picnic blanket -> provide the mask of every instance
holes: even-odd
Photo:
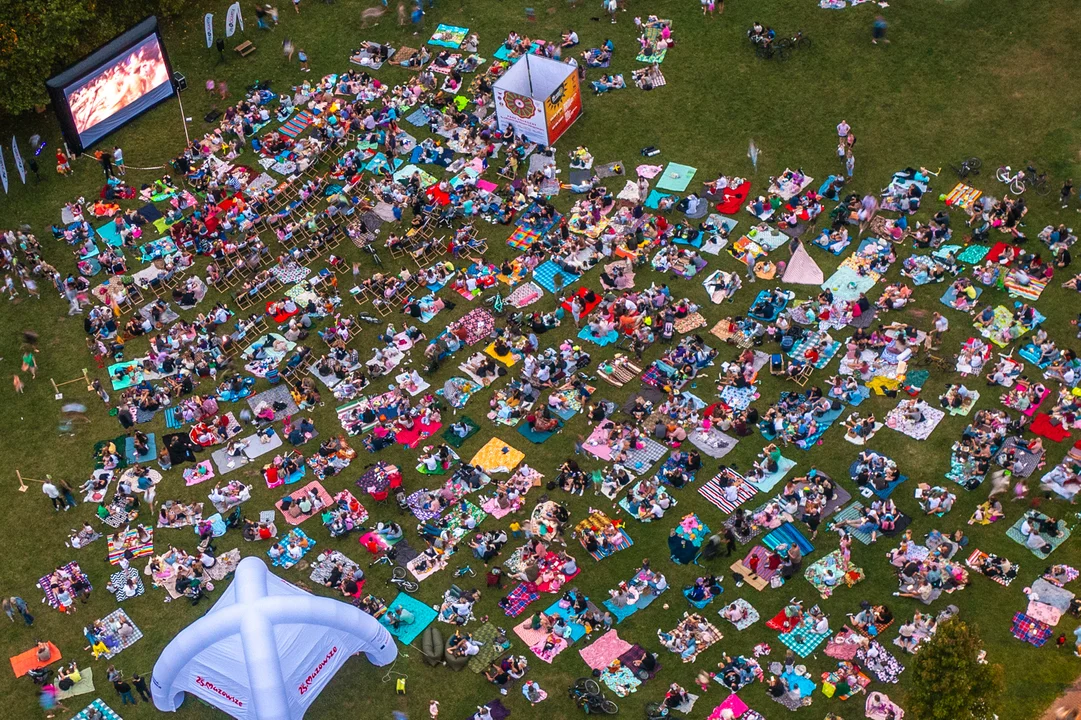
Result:
[[[759,613],[748,601],[743,598],[738,598],[717,613],[728,620],[740,631],[745,630],[760,619]],[[733,608],[740,610],[743,614],[739,620],[734,621],[728,618],[725,612]]]
[[[101,698],[95,700],[88,706],[75,715],[71,720],[89,720],[92,716],[101,720],[122,720],[120,716],[107,705]]]
[[[292,497],[298,499],[314,490],[321,502],[321,507],[317,507],[313,502],[311,512],[295,514],[292,509],[297,507],[296,501],[288,511],[283,509],[284,499],[278,501],[275,506],[283,515],[290,525],[296,526],[316,515],[320,514],[324,508],[333,504],[333,500],[329,493],[317,479],[299,489],[288,494]]]
[[[806,658],[823,642],[832,634],[828,629],[822,633],[815,633],[813,627],[815,622],[809,615],[805,615],[802,621],[789,632],[780,634],[778,639],[788,647],[801,658]]]
[[[697,170],[696,168],[678,163],[670,162],[661,175],[656,185],[656,189],[681,193],[685,191],[693,178]]]
[[[734,471],[728,469],[723,471],[735,476],[736,490],[737,494],[735,502],[729,502],[724,489],[721,484],[721,473],[699,487],[699,493],[725,514],[730,513],[756,495],[758,491],[756,487],[743,479]]]
[[[1011,633],[1015,638],[1029,643],[1036,647],[1042,647],[1053,635],[1052,626],[1031,617],[1024,612],[1019,611],[1013,616],[1011,629]]]
[[[44,667],[62,659],[61,653],[57,646],[51,641],[47,643],[50,651],[50,656],[49,660],[43,662],[38,659],[37,650],[36,646],[9,659],[16,678],[26,675],[29,671]]]
[[[409,645],[438,617],[438,612],[425,603],[401,591],[397,596],[388,606],[388,611],[379,620],[396,639],[403,645]],[[388,614],[397,609],[404,609],[413,615],[414,621],[408,624],[402,624],[397,628],[393,628],[386,622]]]
[[[142,638],[143,634],[126,613],[123,609],[118,609],[101,619],[101,624],[108,629],[113,623],[120,623],[131,626],[134,631],[130,636],[123,638],[119,635],[111,632],[98,637],[105,646],[107,650],[101,655],[107,659],[110,659]]]
[[[493,437],[470,460],[470,464],[477,466],[489,474],[497,472],[510,472],[525,459],[525,454],[515,449],[501,440]]]
[[[889,427],[916,440],[926,440],[945,415],[944,411],[932,406],[924,400],[919,400],[916,404],[923,416],[923,420],[919,422],[914,422],[904,417],[904,401],[888,413],[885,424]]]
[[[611,629],[590,645],[579,650],[581,657],[590,668],[596,670],[603,670],[622,655],[632,648],[631,644],[620,638],[616,629]]]
[[[93,668],[89,666],[79,669],[80,680],[65,691],[57,688],[56,698],[60,701],[73,697],[94,692],[95,688],[93,676]]]
[[[863,570],[850,562],[846,568],[839,548],[808,567],[804,574],[807,579],[819,592],[823,598],[829,598],[835,589],[842,584],[852,586],[864,578],[865,574]]]

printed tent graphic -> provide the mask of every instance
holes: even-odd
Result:
[[[498,128],[503,131],[512,125],[516,134],[523,135],[532,142],[547,146],[553,145],[580,115],[582,110],[580,88],[577,72],[573,66],[537,55],[528,54],[523,56],[494,84],[493,88]]]
[[[247,556],[237,567],[234,581],[208,613],[177,635],[163,651],[153,669],[152,688],[153,703],[160,711],[177,711],[187,691],[235,718],[247,720],[299,720],[342,665],[354,654],[362,651],[375,666],[390,664],[398,654],[391,634],[373,618],[354,606],[332,599],[312,595],[272,574],[260,559]]]

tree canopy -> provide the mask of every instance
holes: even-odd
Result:
[[[984,645],[976,629],[955,618],[939,624],[936,634],[921,646],[910,669],[910,684],[904,705],[906,713],[922,720],[991,720],[999,707],[1004,684],[1002,665],[984,663],[978,659]]]
[[[181,7],[179,0],[8,0],[0,4],[0,76],[6,81],[0,84],[0,111],[14,115],[47,103],[44,81],[51,75],[78,60],[143,18],[153,14],[163,17],[174,15]]]

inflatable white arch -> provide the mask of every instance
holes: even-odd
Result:
[[[175,712],[189,692],[234,717],[249,720],[298,720],[347,659],[362,651],[375,666],[389,665],[397,656],[397,647],[387,629],[372,617],[352,605],[329,598],[312,595],[272,574],[260,559],[248,556],[239,563],[233,582],[206,615],[182,631],[169,643],[154,666],[152,681],[153,704],[161,711]]]

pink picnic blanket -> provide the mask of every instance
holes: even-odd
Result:
[[[608,667],[616,659],[632,648],[631,644],[619,638],[617,630],[612,629],[589,646],[581,649],[579,652],[582,658],[591,669],[602,670]]]
[[[731,710],[734,717],[738,718],[748,711],[749,707],[734,693],[714,709],[712,713],[708,716],[707,720],[719,720],[724,710]]]
[[[1047,624],[1053,627],[1057,625],[1060,620],[1062,615],[1062,611],[1055,607],[1042,602],[1030,600],[1026,612],[1027,615],[1036,620]]]

